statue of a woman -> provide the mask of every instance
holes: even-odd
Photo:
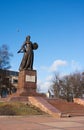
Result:
[[[32,43],[30,40],[30,36],[28,36],[27,35],[26,40],[19,51],[18,52],[18,53],[23,52],[24,53],[19,69],[19,71],[26,70],[33,70],[33,64],[34,58],[34,54],[33,50],[37,49],[38,48],[38,44],[36,43]]]

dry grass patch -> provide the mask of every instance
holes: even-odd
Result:
[[[46,113],[43,112],[39,109],[31,105],[18,102],[0,102],[0,115],[42,115]]]

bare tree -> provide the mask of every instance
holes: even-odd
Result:
[[[57,75],[56,74],[52,84],[52,88],[50,88],[54,90],[54,93],[56,97],[66,99],[68,101],[72,101],[74,97],[79,98],[77,97],[82,97],[84,93],[84,77],[83,73],[81,73],[77,72],[77,74],[75,71],[75,73],[65,76],[61,78]]]
[[[74,73],[72,77],[71,77],[73,85],[74,98],[75,97],[82,97],[84,89],[84,84],[83,83],[84,81],[82,73],[75,73],[75,75]]]
[[[0,48],[0,69],[9,69],[11,67],[10,64],[10,57],[13,56],[9,51],[8,46],[6,45],[2,45]]]
[[[8,88],[10,83],[9,79],[7,79],[6,70],[10,68],[11,67],[10,64],[10,57],[13,56],[9,51],[8,46],[6,45],[2,45],[0,48],[0,73],[1,71],[0,78],[0,93],[2,96],[2,91],[7,91]],[[4,71],[3,72],[3,70],[4,70]]]
[[[52,82],[53,82],[51,87],[51,91],[53,91],[55,96],[58,97],[60,97],[60,89],[61,91],[60,85],[60,81],[59,74],[55,74],[54,78]]]

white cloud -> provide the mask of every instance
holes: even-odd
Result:
[[[39,89],[40,87],[40,92],[44,92],[44,93],[48,91],[48,90],[52,84],[52,81],[54,77],[54,73],[52,72],[58,72],[60,78],[61,77],[62,77],[68,74],[69,74],[74,71],[82,69],[81,68],[81,67],[79,63],[73,60],[69,62],[68,62],[65,60],[64,60],[58,59],[60,60],[55,60],[52,64],[52,65],[47,67],[45,66],[46,67],[41,67],[40,70],[41,74],[40,72],[41,77],[43,75],[42,79],[43,78],[44,79],[37,81],[38,85]],[[59,69],[60,66],[60,71]]]
[[[37,85],[39,92],[43,92],[46,93],[50,87],[52,83],[52,81],[53,75],[48,75],[50,76],[46,77],[45,81],[38,80],[37,83]]]
[[[52,81],[53,77],[53,75],[48,75],[50,76],[46,77],[46,81]]]
[[[52,64],[52,65],[48,67],[44,66],[40,68],[40,72],[42,71],[42,74],[44,73],[44,77],[42,78],[45,80],[38,80],[37,82],[38,86],[37,84],[39,90],[41,91],[39,92],[47,92],[51,85],[52,84],[53,74],[52,72],[54,72],[58,71],[58,68],[64,66],[68,65],[66,64],[68,63],[64,60],[55,60]],[[46,74],[47,72],[47,76]],[[41,73],[40,73],[40,74],[41,74]]]
[[[50,82],[49,81],[41,82],[43,81],[39,82],[38,81],[37,87],[39,91],[40,92],[44,92],[45,94],[48,90],[50,86]]]
[[[58,67],[66,66],[67,65],[67,61],[63,60],[55,60],[51,66],[50,65],[49,71],[53,72],[58,70]]]
[[[66,66],[67,65],[67,61],[59,59],[60,60],[56,60],[50,65],[52,66],[41,66],[40,68],[42,71],[53,72],[57,71],[59,67]]]

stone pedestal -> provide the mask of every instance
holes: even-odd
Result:
[[[21,92],[22,97],[24,95],[25,96],[32,95],[36,93],[37,81],[37,74],[36,70],[24,70],[22,71],[19,72],[18,85],[19,92],[20,90]]]

